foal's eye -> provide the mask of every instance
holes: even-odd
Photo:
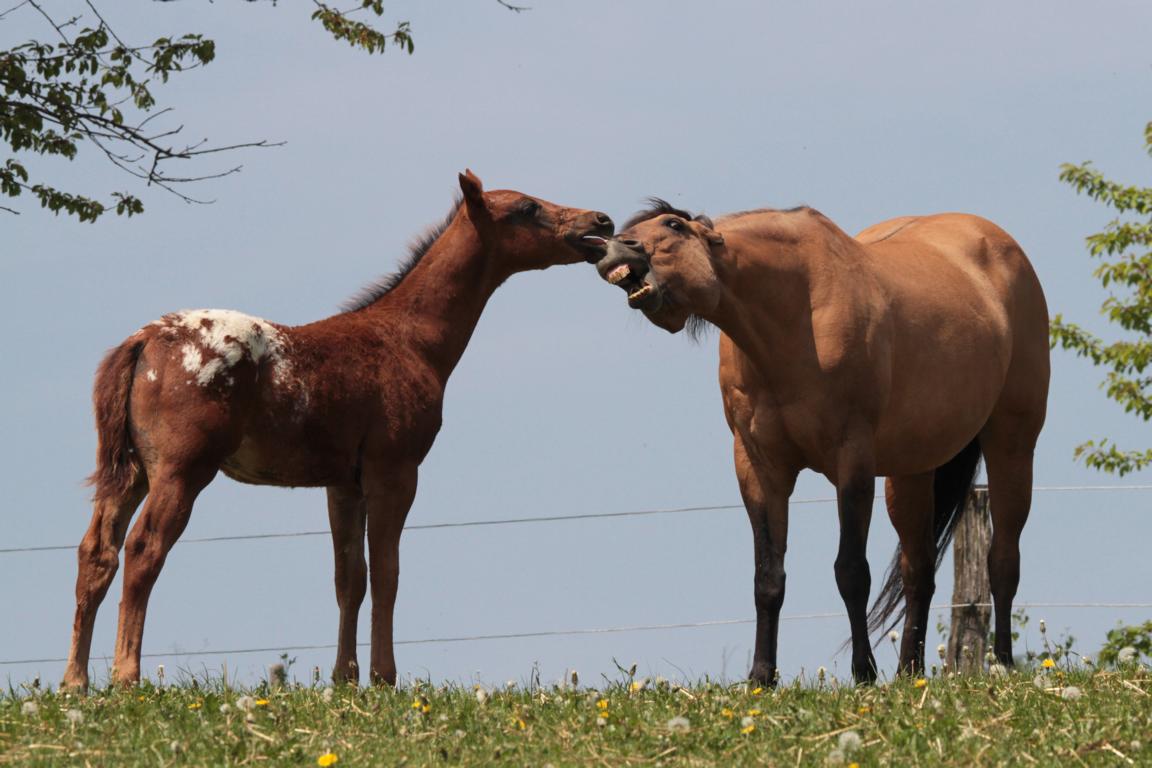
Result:
[[[530,199],[525,199],[518,207],[518,212],[525,217],[534,217],[541,210],[541,206],[537,201]]]

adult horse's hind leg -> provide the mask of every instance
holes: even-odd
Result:
[[[741,492],[753,532],[754,554],[754,593],[757,619],[753,662],[749,678],[760,685],[775,686],[777,682],[777,654],[780,612],[784,601],[785,587],[784,559],[787,546],[788,518],[788,499],[795,482],[795,477],[778,476],[750,459],[741,438],[737,436],[735,442],[735,466]]]
[[[118,683],[129,684],[138,682],[140,675],[140,656],[145,617],[150,594],[168,553],[186,527],[197,495],[213,478],[217,470],[216,465],[201,465],[194,466],[169,466],[148,467],[151,489],[140,517],[132,528],[125,547],[125,572],[114,660],[114,678]]]
[[[924,670],[924,648],[931,600],[935,589],[936,544],[934,526],[934,501],[933,492],[935,471],[922,474],[888,479],[886,483],[886,500],[889,515],[900,541],[900,564],[906,610],[899,662],[900,673],[915,674]]]
[[[993,530],[988,562],[991,590],[994,602],[995,626],[994,651],[999,664],[1013,666],[1011,638],[1012,603],[1017,591],[1020,575],[1020,537],[1031,507],[1034,444],[1040,427],[1022,423],[1018,419],[995,415],[980,435],[988,476],[990,508]]]
[[[365,538],[365,510],[362,491],[357,486],[327,488],[330,527],[333,541],[336,595],[340,613],[336,662],[333,671],[333,682],[358,682],[359,674],[356,646],[358,616],[366,592],[368,570],[364,554]]]
[[[117,498],[102,498],[95,502],[93,515],[89,528],[78,548],[78,568],[76,586],[76,608],[71,646],[62,686],[81,691],[86,690],[89,680],[88,666],[94,625],[97,612],[119,567],[119,554],[132,516],[148,491],[148,483],[142,472],[124,496]]]

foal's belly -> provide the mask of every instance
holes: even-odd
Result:
[[[221,462],[221,469],[226,476],[244,483],[264,485],[310,487],[336,485],[355,481],[357,458],[333,439],[333,435],[307,429],[305,425],[293,425],[293,428],[253,429],[247,430],[236,450]]]

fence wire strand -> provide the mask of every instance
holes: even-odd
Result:
[[[728,504],[611,512],[512,518],[406,525],[404,531],[430,530],[598,519],[608,519],[744,509],[743,504]],[[313,537],[330,535],[330,530],[321,530],[216,536],[180,539],[176,545]],[[1152,490],[1152,484],[1118,486],[1114,485],[1044,486],[1033,486],[1033,492],[1056,492],[1141,491]],[[69,545],[50,545],[0,548],[0,555],[24,553],[63,551],[76,551],[77,544]],[[810,505],[836,502],[836,497],[819,497],[815,498],[789,500],[789,505]],[[878,493],[873,500],[881,500],[885,497]]]
[[[580,636],[755,624],[756,619],[745,618],[611,627],[527,631],[510,633],[436,637],[393,641],[395,646],[457,643],[464,642],[534,638]],[[327,650],[337,649],[336,643],[323,643],[212,650],[155,652],[141,654],[141,658],[153,658],[192,657]],[[1078,609],[1091,608],[1114,609],[1152,609],[1152,602],[1118,602],[1104,603],[1082,602],[1029,602],[1013,604],[1016,609]],[[843,611],[781,615],[779,621],[798,621],[844,618],[848,615]],[[67,657],[0,660],[0,666],[60,663],[67,662]],[[948,610],[956,608],[991,607],[990,603],[934,604],[930,610]],[[98,655],[91,658],[108,662],[112,657],[108,655]],[[359,642],[357,647],[370,647],[368,642]]]

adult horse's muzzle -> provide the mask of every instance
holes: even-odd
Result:
[[[649,258],[640,241],[628,238],[616,237],[608,243],[607,254],[597,262],[597,269],[602,278],[608,282],[621,288],[627,293],[629,307],[652,313],[660,308],[662,301],[661,292],[650,276]]]

